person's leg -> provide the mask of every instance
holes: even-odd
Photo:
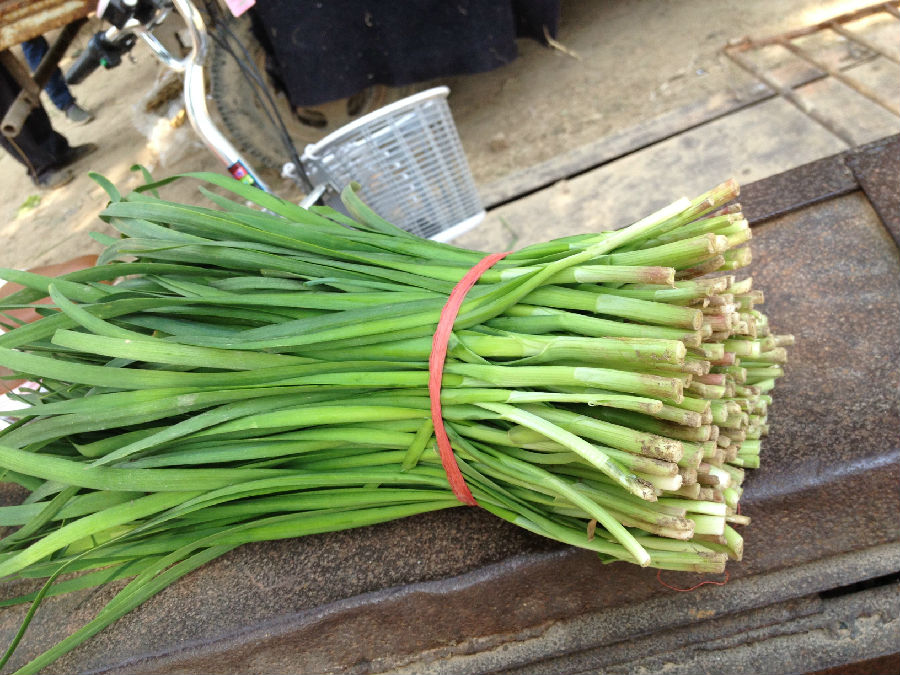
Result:
[[[49,48],[48,44],[43,36],[39,36],[21,44],[22,49],[27,63],[32,73],[36,70],[43,58]]]
[[[53,103],[60,111],[66,111],[75,104],[75,100],[66,83],[60,69],[56,68],[47,84],[45,90]],[[25,58],[32,72],[36,70],[50,46],[42,35],[21,44]]]
[[[69,154],[69,145],[65,137],[54,130],[45,110],[40,105],[28,116],[19,135],[11,140],[0,133],[0,144],[17,160],[26,166],[33,179],[39,179],[43,174],[57,166]],[[21,87],[5,68],[0,68],[0,118],[4,115],[18,95]]]

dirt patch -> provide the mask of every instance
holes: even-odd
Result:
[[[481,185],[680,107],[726,91],[742,92],[754,80],[721,53],[722,46],[744,36],[764,37],[803,26],[873,3],[865,2],[784,2],[584,0],[563,0],[559,41],[580,58],[523,40],[520,59],[505,67],[485,74],[455,78],[449,82],[454,115],[477,183]],[[782,62],[791,58],[783,51],[771,57]]]

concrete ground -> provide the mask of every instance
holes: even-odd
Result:
[[[634,125],[576,148],[564,149],[554,158],[490,183],[483,188],[489,200],[500,202],[477,229],[455,240],[459,244],[486,250],[506,250],[555,236],[613,228],[628,224],[682,196],[692,197],[731,177],[745,184],[900,131],[900,118],[832,77],[814,79],[796,89],[800,104],[809,107],[850,138],[844,140],[719,53],[709,71],[699,68],[686,77],[719,79],[714,90],[691,89],[696,95],[664,112],[649,118],[635,117]],[[799,41],[804,49],[882,95],[900,110],[900,88],[896,87],[900,49],[900,21],[887,14],[850,25],[884,47],[892,58],[857,52],[855,46],[829,31]],[[780,85],[798,84],[820,73],[779,45],[749,52],[751,60],[771,75]],[[547,185],[531,193],[503,204],[509,193],[543,183]],[[828,15],[809,12],[802,16],[819,22]],[[753,31],[752,38],[767,37],[768,33]],[[528,181],[534,173],[544,174],[539,181]],[[638,99],[642,93],[634,92],[629,98]],[[559,180],[549,180],[555,170]]]
[[[763,37],[804,26],[871,3],[861,0],[755,0],[751,2],[644,0],[564,0],[556,49],[523,40],[518,60],[493,72],[450,79],[452,110],[478,187],[492,208],[485,222],[456,243],[493,251],[568,233],[620,226],[684,194],[694,195],[727,178],[751,181],[845,149],[849,145],[772,92],[721,54],[727,42],[746,36]],[[187,170],[223,170],[216,159],[197,141],[188,125],[174,127],[165,119],[140,112],[138,104],[162,71],[143,44],[133,51],[134,59],[111,71],[98,73],[74,89],[81,103],[98,111],[95,122],[76,128],[51,108],[53,124],[74,143],[98,141],[101,150],[76,166],[80,174],[69,186],[52,192],[38,192],[10,156],[0,156],[0,169],[7,178],[0,187],[0,266],[26,268],[100,249],[87,233],[107,230],[96,216],[105,203],[103,193],[85,174],[98,170],[125,189],[141,182],[129,167],[140,162],[160,176]],[[898,118],[831,78],[825,78],[779,46],[752,53],[752,58],[786,83],[813,80],[799,90],[803,99],[850,129],[854,145],[900,131]],[[884,13],[848,26],[887,51],[891,57],[877,56],[831,32],[806,39],[803,46],[898,102],[896,57],[900,54],[900,20]],[[175,185],[166,193],[171,199],[196,200],[194,185]],[[275,185],[288,194],[289,186]]]

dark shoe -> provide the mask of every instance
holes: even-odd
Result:
[[[34,184],[41,189],[52,190],[63,186],[72,181],[75,176],[74,172],[68,168],[53,168],[45,171],[37,177],[33,179]]]
[[[76,146],[70,146],[66,154],[63,156],[58,164],[59,167],[64,167],[69,166],[92,153],[96,151],[99,147],[94,143],[87,143]]]
[[[86,124],[94,119],[94,114],[75,103],[74,103],[66,109],[65,113],[68,120],[76,124]]]

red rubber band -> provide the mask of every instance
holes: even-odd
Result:
[[[456,318],[467,293],[486,270],[511,252],[489,254],[468,271],[452,290],[442,311],[433,338],[432,349],[429,360],[429,381],[428,385],[431,404],[431,413],[437,444],[443,467],[454,495],[462,502],[471,506],[479,506],[466,484],[455,457],[443,423],[440,396],[443,370],[449,341]]]
[[[690,592],[706,584],[722,586],[726,585],[729,580],[729,574],[727,570],[724,573],[724,578],[722,581],[706,580],[700,582],[688,588],[679,588],[668,584],[661,579],[661,574],[662,570],[661,569],[657,571],[657,579],[660,584],[672,590],[680,592]]]

